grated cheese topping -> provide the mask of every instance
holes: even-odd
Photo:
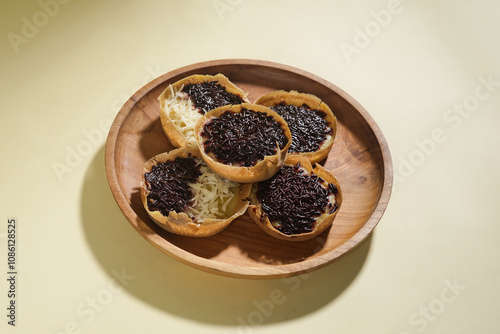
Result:
[[[204,218],[209,218],[220,219],[227,218],[232,215],[236,201],[236,197],[240,184],[223,178],[209,169],[206,165],[202,164],[200,167],[201,174],[196,183],[189,183],[194,193],[194,201],[187,213],[197,217],[199,222],[202,222]]]
[[[183,86],[180,87],[178,91],[174,91],[172,85],[168,85],[171,92],[171,97],[165,100],[164,109],[171,120],[177,128],[186,138],[189,145],[196,145],[196,140],[194,134],[194,127],[196,123],[202,116],[198,111],[189,98],[188,94],[182,92]]]

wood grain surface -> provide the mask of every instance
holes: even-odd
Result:
[[[369,235],[381,218],[390,198],[393,174],[390,152],[383,135],[371,116],[353,98],[336,86],[314,75],[299,69],[284,65],[265,61],[242,59],[227,59],[200,63],[184,67],[165,74],[148,83],[130,98],[120,110],[110,130],[106,145],[106,170],[110,187],[118,205],[131,225],[147,240],[157,248],[180,261],[205,271],[233,277],[252,278],[277,278],[295,275],[313,270],[328,264],[355,247]],[[255,224],[247,213],[237,219],[227,228],[217,235],[205,238],[191,238],[168,233],[157,226],[150,220],[141,201],[139,187],[144,163],[154,155],[173,149],[164,133],[160,122],[158,97],[168,85],[190,74],[211,74],[222,73],[247,93],[251,102],[264,93],[280,89],[311,93],[321,98],[333,111],[338,121],[337,136],[328,157],[321,164],[333,172],[343,189],[343,204],[332,226],[315,239],[303,242],[295,243],[276,239],[268,235]]]

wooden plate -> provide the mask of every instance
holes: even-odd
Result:
[[[334,85],[314,75],[299,69],[265,61],[237,59],[204,62],[188,66],[166,73],[144,86],[127,101],[119,112],[110,130],[106,145],[106,171],[110,187],[117,203],[130,223],[143,237],[160,250],[185,263],[206,271],[232,277],[255,278],[276,278],[290,276],[310,271],[326,265],[355,247],[367,237],[378,223],[388,203],[392,187],[392,164],[388,146],[379,128],[369,114],[350,96]],[[171,150],[172,146],[163,132],[159,116],[159,103],[157,98],[168,85],[188,75],[222,73],[249,94],[250,101],[267,92],[280,89],[311,93],[323,99],[332,109],[338,120],[337,135],[332,150],[323,165],[334,173],[341,185],[343,193],[343,204],[332,226],[315,239],[296,243],[278,240],[268,235],[255,224],[247,213],[236,220],[222,232],[209,238],[192,238],[171,234],[157,227],[149,218],[142,204],[139,191],[141,175],[145,161],[159,153]]]

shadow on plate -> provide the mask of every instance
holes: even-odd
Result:
[[[176,261],[158,250],[141,237],[127,221],[116,204],[109,188],[106,176],[104,161],[104,147],[102,147],[94,158],[87,170],[81,196],[81,212],[84,232],[89,246],[98,262],[111,278],[115,278],[114,272],[122,272],[129,276],[122,284],[125,291],[141,301],[149,304],[165,312],[197,322],[234,327],[243,330],[257,326],[285,321],[310,314],[334,301],[355,280],[367,257],[371,242],[371,235],[356,248],[336,261],[314,272],[284,279],[264,280],[234,279],[207,273]]]

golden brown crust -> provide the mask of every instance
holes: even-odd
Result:
[[[147,197],[150,193],[147,189],[145,178],[145,173],[150,172],[153,166],[161,162],[173,160],[177,157],[185,158],[191,155],[201,160],[201,154],[197,148],[179,148],[168,152],[160,154],[152,158],[145,163],[140,189],[142,202],[144,207],[152,220],[162,228],[172,233],[188,236],[197,237],[205,237],[213,235],[222,231],[235,219],[245,213],[248,205],[248,198],[251,188],[251,184],[242,184],[239,189],[237,201],[234,213],[226,218],[222,219],[205,218],[201,223],[194,221],[184,212],[179,213],[174,211],[170,212],[168,216],[165,216],[158,211],[150,211],[147,204]]]
[[[195,125],[195,136],[203,159],[210,169],[223,177],[232,181],[243,183],[251,183],[266,180],[274,175],[284,163],[288,149],[291,144],[291,133],[285,121],[277,113],[266,107],[247,103],[239,105],[230,105],[217,108],[206,113]],[[251,167],[234,166],[221,163],[205,153],[203,146],[203,139],[201,133],[205,124],[212,118],[218,117],[225,112],[229,110],[233,112],[241,112],[242,108],[264,113],[273,117],[281,126],[287,139],[287,143],[281,151],[278,146],[278,152],[274,155],[265,157],[255,165]]]
[[[263,214],[260,203],[256,197],[256,193],[258,185],[257,182],[253,185],[250,196],[250,203],[248,207],[248,213],[257,224],[268,234],[278,239],[292,241],[303,241],[311,239],[319,235],[331,225],[341,206],[342,202],[342,192],[338,181],[330,171],[318,164],[313,168],[310,162],[306,157],[296,154],[291,154],[286,157],[285,165],[290,166],[295,166],[298,162],[308,172],[319,176],[328,183],[334,184],[337,188],[338,192],[335,196],[335,200],[338,206],[337,210],[331,214],[324,214],[317,219],[313,232],[290,235],[285,234],[274,228],[267,216],[268,215]]]
[[[314,152],[290,152],[290,153],[302,155],[308,158],[312,163],[319,162],[326,158],[332,148],[337,129],[337,121],[332,111],[321,99],[314,95],[305,93],[300,93],[293,90],[288,92],[283,90],[276,91],[270,92],[259,97],[254,103],[263,105],[269,107],[273,107],[281,103],[292,105],[301,106],[305,103],[312,109],[320,110],[326,113],[325,119],[328,125],[332,130],[332,134],[327,140],[323,142],[318,150]]]
[[[172,90],[174,93],[180,90],[184,86],[188,84],[196,84],[206,82],[216,81],[229,92],[240,97],[243,101],[248,102],[247,93],[244,92],[230,81],[227,77],[220,73],[215,75],[201,75],[197,74],[189,76],[177,81],[167,88],[159,95],[158,99],[160,103],[160,117],[163,129],[171,143],[176,147],[186,147],[190,145],[189,141],[172,120],[169,116],[169,112],[165,106],[165,101],[172,98]]]

